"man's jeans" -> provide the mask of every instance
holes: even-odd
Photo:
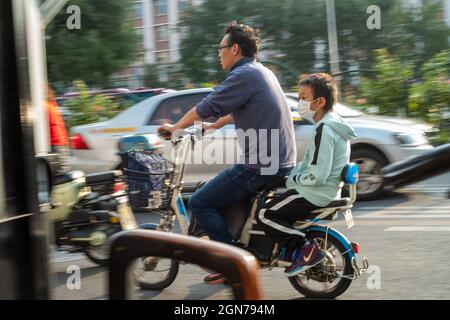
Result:
[[[273,181],[274,176],[288,176],[292,168],[280,168],[278,172],[274,175],[260,175],[260,170],[246,167],[246,166],[238,164],[221,172],[214,178],[192,195],[189,201],[189,207],[192,211],[192,215],[198,222],[211,239],[229,244],[233,244],[233,238],[228,227],[224,221],[218,209],[229,205],[235,203],[253,193],[257,190]]]

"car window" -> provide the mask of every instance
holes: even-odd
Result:
[[[153,114],[149,122],[149,125],[159,125],[165,123],[171,123],[173,124],[177,122],[192,108],[200,102],[203,98],[207,96],[207,93],[203,94],[198,94],[186,95],[175,97],[170,98],[163,100],[156,110]],[[219,118],[215,117],[210,117],[210,118],[202,120],[208,122],[214,122]]]

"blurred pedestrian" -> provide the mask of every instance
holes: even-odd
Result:
[[[56,153],[59,157],[59,166],[57,170],[56,174],[60,174],[69,171],[68,158],[70,154],[70,148],[68,134],[65,127],[64,120],[56,102],[54,91],[49,85],[47,88],[47,94],[46,107],[48,114],[49,129],[50,137],[51,153]]]

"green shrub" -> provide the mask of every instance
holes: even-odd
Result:
[[[113,117],[122,110],[121,106],[110,98],[104,95],[98,94],[94,95],[90,94],[87,85],[81,81],[77,81],[76,85],[79,96],[67,99],[64,103],[63,106],[67,108],[71,113],[67,121],[67,125],[68,129],[75,126],[103,121],[105,121]]]

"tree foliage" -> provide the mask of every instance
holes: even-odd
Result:
[[[375,75],[372,79],[362,78],[362,94],[366,99],[368,104],[379,108],[381,114],[392,115],[398,115],[400,111],[404,115],[408,115],[407,107],[409,92],[409,88],[411,84],[413,73],[413,65],[409,63],[403,63],[393,56],[385,49],[379,49],[375,51],[376,58],[376,62],[374,67]]]
[[[138,37],[133,28],[133,23],[131,19],[130,2],[126,0],[105,1],[71,0],[67,5],[78,5],[81,11],[81,29],[68,30],[66,22],[70,15],[66,13],[65,7],[48,26],[46,32],[46,39],[48,74],[50,81],[70,84],[76,79],[82,80],[89,85],[101,85],[113,74],[124,69],[135,59],[138,46]]]
[[[63,105],[66,108],[70,111],[70,115],[68,118],[67,124],[68,128],[89,123],[93,123],[101,121],[105,121],[113,117],[125,109],[106,95],[98,94],[94,95],[90,94],[87,85],[82,81],[75,81],[75,85],[79,94],[77,97],[66,99]]]
[[[442,115],[450,113],[450,49],[437,54],[421,67],[421,72],[423,75],[422,81],[416,83],[411,87],[408,106],[412,116],[419,117],[425,120],[439,125],[444,120],[449,121],[449,119],[443,119]]]
[[[205,0],[201,6],[192,7],[183,24],[189,29],[188,36],[182,43],[182,63],[188,76],[195,82],[223,80],[224,75],[218,62],[216,46],[223,35],[223,28],[227,22],[233,20],[261,28],[262,47],[269,61],[281,67],[280,71],[304,73],[323,71],[329,72],[328,57],[328,36],[325,0],[310,1],[306,0],[232,0],[228,1],[218,0]],[[435,54],[449,47],[448,39],[450,35],[449,29],[439,17],[442,11],[442,0],[423,1],[422,7],[407,7],[402,0],[348,0],[335,2],[340,64],[340,70],[347,70],[351,66],[361,69],[371,69],[376,59],[375,50],[385,48],[394,56],[419,66]],[[369,15],[366,9],[371,5],[378,5],[381,10],[381,29],[370,30],[365,26]],[[318,43],[323,43],[322,57],[317,56],[315,50]]]

